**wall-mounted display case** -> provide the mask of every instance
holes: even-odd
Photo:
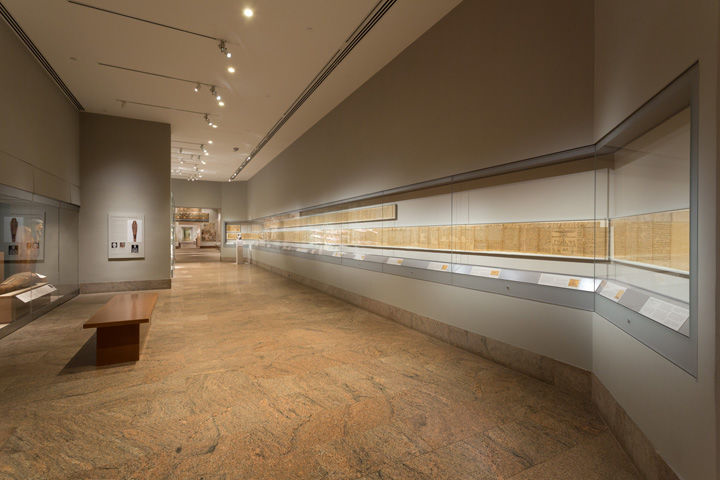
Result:
[[[63,302],[78,294],[78,207],[12,188],[0,185],[0,248],[0,339]]]
[[[237,241],[250,240],[256,240],[259,238],[259,234],[262,228],[261,224],[250,222],[244,222],[239,221],[235,222],[225,222],[223,235],[225,247],[235,245]]]
[[[693,294],[695,202],[696,110],[696,69],[692,68],[602,140],[599,144],[415,185],[264,219],[256,247],[328,262],[595,311],[694,375],[697,365]]]

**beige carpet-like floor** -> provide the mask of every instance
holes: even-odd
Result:
[[[179,264],[171,291],[162,291],[140,361],[115,367],[94,368],[93,332],[81,328],[83,322],[112,296],[103,294],[80,296],[0,341],[0,478],[26,479],[375,479],[638,479],[638,474],[591,405],[547,385],[318,292],[252,266],[215,262]]]

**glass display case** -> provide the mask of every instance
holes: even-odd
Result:
[[[596,312],[691,373],[695,373],[697,340],[694,330],[693,219],[696,215],[696,147],[696,68],[688,71],[595,145],[529,159],[282,215],[263,219],[257,248],[392,274],[572,307]]]
[[[628,142],[603,156],[603,164],[597,171],[598,192],[597,215],[606,218],[609,226],[609,249],[607,259],[596,262],[596,276],[602,280],[599,293],[602,297],[625,306],[683,335],[689,335],[690,259],[690,195],[691,133],[690,108],[687,107]]]
[[[0,338],[7,335],[56,306],[78,294],[78,207],[53,200],[9,187],[0,186],[0,256],[1,261],[0,276]]]
[[[226,247],[235,245],[237,241],[250,240],[256,240],[259,238],[259,234],[262,228],[260,224],[251,222],[245,222],[240,221],[236,222],[225,222],[223,235],[224,239],[224,244]]]
[[[598,250],[607,251],[607,222],[594,219],[595,160],[592,149],[584,148],[550,164],[534,163],[530,168],[514,169],[439,179],[431,185],[380,193],[376,197],[264,219],[259,247],[274,248],[376,271],[555,303],[589,310],[593,309],[593,292],[598,283],[595,279],[593,263]],[[575,200],[568,203],[568,194]]]

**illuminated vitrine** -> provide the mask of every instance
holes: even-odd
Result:
[[[690,372],[695,374],[697,359],[695,250],[697,203],[697,122],[696,67],[692,68],[611,132],[597,144],[440,179],[263,219],[257,235],[257,247],[343,265],[594,311]]]

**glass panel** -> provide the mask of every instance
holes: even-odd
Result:
[[[594,201],[593,194],[594,182],[593,159],[587,158],[545,167],[455,183],[453,190],[453,240],[455,247],[454,264],[473,266],[462,271],[473,275],[496,278],[501,277],[503,271],[515,270],[521,271],[516,278],[543,285],[574,289],[579,288],[592,291],[593,263],[595,244]],[[541,276],[527,275],[521,272],[539,272]]]
[[[382,255],[389,257],[388,263],[392,265],[404,259],[420,260],[422,263],[412,263],[413,266],[432,269],[441,268],[435,263],[449,265],[452,259],[452,193],[449,187],[445,186],[386,196],[383,204],[385,211],[384,217],[389,219],[382,222]],[[429,266],[425,261],[434,263]]]
[[[596,182],[597,194],[596,216],[609,225],[609,258],[598,257],[596,264],[597,278],[604,280],[598,293],[684,335],[689,335],[690,257],[690,175],[691,121],[690,108],[686,108],[638,137],[622,145],[614,145],[611,152],[597,158]]]
[[[0,195],[0,255],[2,266],[0,274],[0,338],[8,334],[76,294],[78,290],[78,209],[71,206],[58,206],[60,203],[37,197],[34,202],[31,195],[18,192],[18,197],[7,193]]]

